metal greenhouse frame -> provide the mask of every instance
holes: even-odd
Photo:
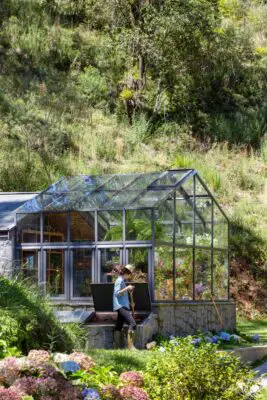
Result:
[[[49,292],[54,303],[72,303],[91,304],[90,283],[107,282],[112,280],[111,270],[114,263],[126,264],[130,262],[141,266],[135,279],[148,281],[152,302],[184,302],[209,301],[212,297],[219,301],[229,300],[229,221],[223,210],[198,174],[195,169],[178,169],[161,172],[92,176],[82,175],[61,179],[46,190],[26,202],[16,210],[16,257],[20,262],[23,273],[36,279],[43,290]]]

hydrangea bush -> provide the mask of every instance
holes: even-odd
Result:
[[[96,366],[90,356],[80,352],[74,352],[70,354],[57,353],[53,355],[44,350],[31,350],[27,357],[7,357],[0,362],[0,400],[147,400],[148,396],[144,389],[139,388],[144,385],[143,375],[136,371],[127,371],[118,376],[112,367]]]

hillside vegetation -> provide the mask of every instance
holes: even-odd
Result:
[[[41,190],[64,174],[95,173],[159,170],[176,167],[192,167],[197,169],[220,200],[231,219],[233,228],[232,242],[233,292],[244,313],[263,312],[267,295],[264,290],[267,253],[267,156],[266,133],[267,111],[267,3],[261,0],[16,0],[1,0],[0,5],[0,191]]]

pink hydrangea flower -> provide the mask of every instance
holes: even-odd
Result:
[[[56,379],[49,377],[45,377],[41,378],[37,378],[36,383],[36,394],[39,394],[45,396],[49,395],[53,395],[57,394],[58,390],[58,384],[56,380]]]
[[[119,389],[115,388],[117,387],[111,384],[109,384],[104,386],[103,386],[101,390],[101,398],[104,400],[122,400]]]
[[[149,400],[149,396],[148,395],[143,389],[129,385],[124,387],[120,390],[120,394],[124,400]]]
[[[81,369],[85,370],[86,371],[90,371],[95,365],[95,364],[92,359],[92,358],[85,354],[81,352],[74,352],[68,356],[68,359],[72,361],[74,361],[80,365]]]
[[[31,350],[28,355],[28,359],[31,361],[35,362],[37,364],[48,362],[50,361],[51,357],[51,356],[48,351],[42,350]]]
[[[139,372],[131,371],[127,371],[129,372],[125,372],[120,375],[120,379],[123,383],[127,385],[131,385],[137,387],[141,387],[144,385],[144,381],[142,376]]]
[[[20,394],[32,395],[35,393],[36,389],[36,379],[38,378],[32,377],[23,377],[21,378],[16,380],[12,386],[11,385],[11,389]]]
[[[6,384],[11,386],[13,382],[20,377],[20,371],[19,366],[18,366],[16,357],[8,357],[6,358],[0,362],[0,378],[1,382]]]
[[[7,389],[7,388],[0,387],[0,400],[21,400],[21,395],[18,394],[10,388]]]

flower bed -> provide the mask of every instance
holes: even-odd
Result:
[[[142,387],[144,384],[144,379],[140,372],[133,371],[125,372],[119,375],[110,367],[98,367],[88,355],[80,352],[74,352],[68,355],[61,353],[52,354],[43,350],[31,350],[27,357],[7,357],[0,362],[0,400],[81,400],[149,400],[148,394]]]
[[[200,335],[188,336],[188,337],[193,345],[198,346],[198,345],[208,343],[216,345],[218,349],[225,349],[232,348],[238,346],[244,346],[249,345],[256,344],[260,342],[260,335],[258,334],[249,335],[237,334],[233,334],[226,331],[219,331],[221,332],[213,333],[209,332],[203,333],[198,334]],[[163,352],[168,348],[178,344],[181,339],[182,338],[171,335],[170,337],[166,338],[159,338],[157,347],[158,351]]]

